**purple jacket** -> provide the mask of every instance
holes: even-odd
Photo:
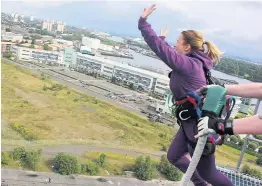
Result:
[[[171,46],[166,43],[163,37],[158,37],[154,30],[152,29],[150,24],[146,20],[140,17],[138,27],[142,34],[146,43],[163,62],[172,69],[170,80],[170,88],[173,94],[175,99],[177,99],[184,95],[190,90],[196,90],[207,84],[206,81],[205,74],[203,68],[203,63],[208,69],[212,69],[212,60],[203,52],[199,51],[191,53],[186,55],[180,54]]]

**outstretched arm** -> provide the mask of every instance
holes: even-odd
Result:
[[[228,95],[233,95],[241,97],[254,98],[262,99],[262,83],[250,83],[246,84],[230,85],[225,85],[226,90]]]
[[[172,69],[175,69],[181,71],[185,71],[190,72],[192,68],[196,65],[194,61],[192,61],[188,56],[177,53],[175,49],[169,45],[161,38],[157,36],[156,32],[152,29],[150,24],[146,21],[147,16],[151,14],[155,9],[155,4],[148,9],[145,9],[142,14],[139,20],[138,25],[138,29],[140,30],[143,37],[145,41],[155,54]]]
[[[226,134],[230,135],[241,134],[262,134],[262,114],[258,115],[257,115],[244,118],[226,121],[226,122],[221,119],[215,118],[210,118],[206,117],[206,120],[202,119],[198,124],[198,133],[195,137],[197,138],[201,136],[210,134],[215,133],[222,135]]]
[[[257,115],[240,119],[237,119],[233,120],[233,133],[236,134],[262,134],[262,114],[258,115]]]

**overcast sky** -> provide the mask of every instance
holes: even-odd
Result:
[[[262,61],[262,2],[236,1],[169,1],[166,0],[162,1],[154,1],[157,5],[157,9],[148,20],[158,33],[161,27],[169,26],[170,32],[167,40],[174,43],[180,32],[186,29],[196,29],[202,31],[206,40],[214,41],[220,48],[228,54]],[[32,15],[38,18],[45,19],[59,20],[64,21],[70,25],[95,29],[112,33],[119,35],[137,37],[141,36],[137,28],[137,21],[144,7],[150,6],[152,2],[146,1],[80,1],[76,2],[64,1],[2,1],[2,12],[10,13],[14,12],[26,15]]]

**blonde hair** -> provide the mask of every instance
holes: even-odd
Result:
[[[183,31],[182,33],[184,41],[191,46],[191,50],[193,51],[197,51],[199,50],[205,52],[212,60],[213,61],[220,61],[221,55],[223,54],[212,42],[208,41],[204,41],[202,33],[194,30],[186,30],[188,31]],[[206,44],[206,48],[205,46]]]

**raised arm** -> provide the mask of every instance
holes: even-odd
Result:
[[[155,54],[172,69],[175,69],[183,71],[190,71],[193,67],[196,64],[188,56],[177,53],[175,49],[166,43],[163,39],[163,38],[158,37],[154,30],[152,29],[150,24],[146,21],[147,16],[151,14],[154,11],[155,7],[154,5],[149,8],[150,9],[145,9],[142,15],[139,20],[138,25],[138,29],[140,30],[143,37],[145,41]]]
[[[225,85],[226,90],[228,95],[233,95],[241,97],[251,98],[255,98],[262,99],[262,83],[249,83],[247,84],[229,85]]]

